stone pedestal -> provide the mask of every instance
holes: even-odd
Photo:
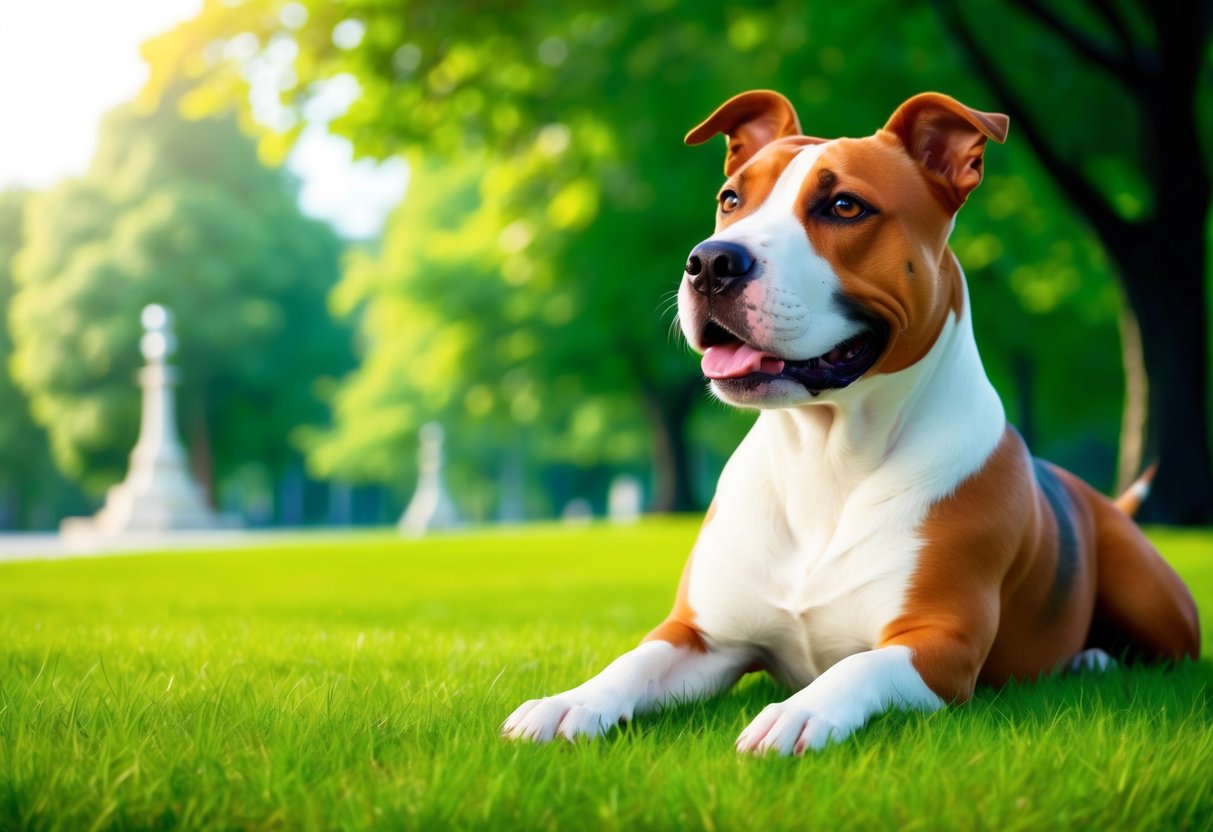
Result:
[[[444,434],[441,426],[436,423],[427,423],[420,429],[419,472],[417,488],[398,524],[401,533],[410,536],[421,536],[432,530],[447,529],[461,525],[460,517],[445,487],[442,476],[442,447]]]
[[[164,307],[154,305],[144,308],[142,320],[146,331],[140,347],[148,364],[140,371],[139,382],[143,390],[142,416],[139,435],[125,480],[108,490],[104,507],[93,517],[67,518],[61,522],[60,533],[68,539],[180,530],[225,529],[240,527],[239,519],[230,515],[219,515],[208,506],[202,490],[189,471],[185,452],[176,430],[174,386],[177,370],[166,363],[175,346],[171,329],[171,317]]]

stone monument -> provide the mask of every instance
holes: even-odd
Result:
[[[417,488],[398,524],[400,532],[410,536],[419,537],[433,530],[454,528],[460,525],[460,517],[445,487],[442,476],[444,431],[439,424],[431,422],[422,426],[419,433],[419,472]]]
[[[641,482],[634,476],[627,474],[621,474],[612,480],[608,494],[608,515],[611,521],[615,523],[626,524],[633,523],[639,520],[643,510],[643,490]]]
[[[230,515],[219,515],[210,508],[199,485],[188,470],[185,451],[177,433],[174,389],[177,372],[167,361],[175,349],[171,315],[165,307],[154,304],[143,308],[141,319],[145,332],[139,344],[147,365],[139,372],[139,382],[143,389],[142,414],[138,439],[130,458],[130,466],[125,480],[108,490],[104,507],[93,517],[66,518],[61,524],[61,535],[68,540],[153,532],[234,528],[240,525],[239,519]]]

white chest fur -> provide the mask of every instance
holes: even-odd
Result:
[[[797,409],[764,411],[721,475],[715,500],[716,512],[693,551],[688,597],[699,627],[713,644],[726,650],[749,652],[787,685],[801,688],[844,657],[875,647],[883,627],[901,613],[921,546],[919,530],[931,506],[981,467],[1001,438],[1006,424],[1000,400],[984,375],[967,318],[950,319],[930,353],[911,368],[822,395],[823,403]]]

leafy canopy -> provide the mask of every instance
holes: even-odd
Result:
[[[341,245],[328,227],[299,214],[295,184],[280,171],[266,168],[230,118],[184,122],[172,97],[149,114],[125,105],[107,116],[90,171],[31,197],[24,245],[16,261],[17,290],[11,305],[14,377],[29,396],[37,421],[47,429],[58,466],[94,490],[122,476],[138,427],[139,312],[146,303],[163,303],[175,313],[179,350],[172,362],[182,369],[179,407],[183,429],[197,459],[213,451],[215,474],[220,480],[243,462],[256,460],[275,471],[296,454],[288,438],[295,427],[324,416],[316,385],[349,367],[347,336],[328,316],[324,300],[338,273]]]
[[[367,156],[410,155],[416,172],[405,207],[390,223],[382,251],[356,260],[337,295],[347,313],[361,308],[367,358],[342,389],[336,429],[319,443],[314,460],[326,471],[346,470],[386,478],[399,474],[399,460],[418,422],[435,415],[476,427],[546,418],[545,436],[559,425],[604,425],[600,437],[649,422],[652,448],[662,416],[691,421],[717,453],[731,448],[747,419],[702,404],[696,361],[670,340],[662,309],[679,278],[685,253],[712,230],[712,198],[720,176],[720,149],[683,148],[681,136],[726,97],[746,88],[778,88],[794,99],[809,134],[864,135],[879,127],[898,102],[925,89],[942,89],[978,107],[992,108],[989,97],[969,77],[929,8],[874,0],[827,8],[790,0],[769,5],[651,0],[635,4],[481,3],[472,15],[462,4],[376,0],[224,3],[214,0],[194,19],[146,45],[153,72],[148,98],[186,78],[185,112],[201,115],[234,105],[262,131],[264,152],[282,153],[305,122],[325,83],[355,84],[361,95],[331,126]],[[1117,423],[1119,365],[1115,326],[1117,296],[1099,249],[1075,222],[1014,131],[1007,148],[991,148],[986,183],[962,213],[953,242],[969,271],[983,352],[1013,415],[1038,422],[1072,446],[1094,426],[1096,441],[1111,447]],[[1101,87],[1080,100],[1059,95],[1071,112],[1053,125],[1069,135],[1063,146],[1092,148],[1094,164],[1116,168],[1117,136],[1091,136],[1110,93]],[[1063,90],[1084,90],[1085,80],[1057,43],[1032,43],[1033,72]],[[1132,200],[1132,180],[1122,161],[1112,184],[1124,183],[1126,209]],[[1073,384],[1075,374],[1102,382],[1096,391]],[[1083,471],[1083,459],[1061,458]]]

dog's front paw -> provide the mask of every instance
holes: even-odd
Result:
[[[738,752],[760,755],[773,751],[782,756],[790,754],[802,755],[806,749],[819,750],[831,742],[841,741],[853,733],[856,727],[854,719],[839,714],[835,715],[809,709],[796,701],[796,696],[786,701],[769,705],[758,715],[742,733],[736,742]]]
[[[502,724],[502,734],[505,738],[528,740],[539,743],[549,742],[558,735],[572,742],[579,736],[585,736],[592,739],[605,733],[615,726],[630,719],[632,709],[609,697],[593,698],[580,702],[562,695],[526,701]]]

